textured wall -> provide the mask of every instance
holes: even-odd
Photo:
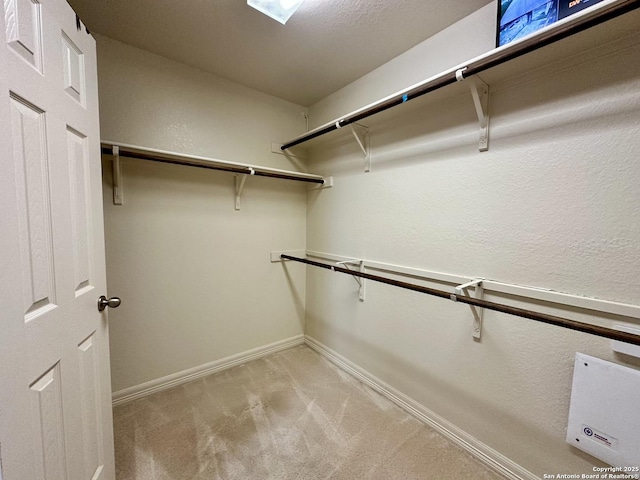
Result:
[[[590,46],[578,54],[539,62],[533,70],[526,59],[491,74],[491,136],[489,153],[478,153],[478,128],[469,94],[460,88],[397,108],[396,113],[362,122],[371,126],[373,172],[364,175],[360,151],[347,132],[335,132],[313,148],[310,170],[335,176],[335,186],[328,194],[308,196],[308,250],[550,289],[580,295],[637,304],[640,298],[640,166],[638,162],[640,115],[640,38],[637,34],[597,47],[601,28],[575,41]],[[471,339],[471,314],[465,306],[370,282],[365,303],[359,303],[353,279],[310,267],[307,274],[307,333],[533,473],[590,473],[599,462],[564,443],[574,356],[577,351],[626,364],[638,362],[612,353],[608,340],[487,311],[482,343]],[[358,107],[340,100],[352,95],[366,103],[385,93],[384,78],[415,80],[411,64],[401,57],[309,110],[314,123],[322,123]],[[423,65],[442,63],[442,45],[469,46],[470,50],[492,48],[492,37],[479,45],[472,42],[483,35],[476,30],[492,31],[495,20],[487,8],[439,35],[430,54],[427,41],[421,48]],[[595,322],[603,321],[584,312],[563,311],[542,303],[488,295],[488,299]]]
[[[288,270],[293,278],[288,278],[281,265],[268,262],[271,250],[305,249],[306,187],[298,183],[264,178],[247,178],[240,211],[234,211],[234,181],[233,174],[133,160],[123,160],[124,206],[113,206],[109,157],[105,157],[104,168],[105,213],[108,287],[110,295],[120,295],[124,303],[110,313],[112,384],[116,391],[303,333],[304,315],[304,269]],[[292,137],[304,130],[303,108],[102,37],[98,37],[99,77],[102,139],[123,143],[294,170],[284,156],[270,153],[271,143]]]
[[[346,114],[440,73],[469,59],[482,54],[492,47],[495,42],[495,24],[496,14],[495,5],[492,3],[458,22],[454,26],[435,35],[427,41],[421,43],[360,79],[355,81],[315,104],[310,111],[310,123],[313,128],[335,119],[340,115]],[[465,40],[459,41],[456,36]]]

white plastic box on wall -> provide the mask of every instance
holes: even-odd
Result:
[[[640,471],[631,469],[640,469],[640,410],[637,405],[640,398],[640,371],[577,352],[575,361],[569,420],[567,431],[567,442],[614,467],[621,469],[619,473],[627,473],[632,478],[640,478]]]

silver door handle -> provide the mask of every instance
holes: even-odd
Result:
[[[113,297],[109,299],[108,299],[104,296],[100,296],[98,300],[98,308],[99,312],[102,312],[107,307],[113,308],[117,308],[121,303],[121,299],[117,297]]]

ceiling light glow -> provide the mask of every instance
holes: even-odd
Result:
[[[264,14],[276,20],[284,25],[298,8],[303,0],[247,0],[247,4]]]

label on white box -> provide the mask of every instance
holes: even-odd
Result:
[[[582,434],[588,439],[601,444],[609,448],[616,449],[618,444],[618,440],[611,436],[597,430],[587,425],[582,424]]]

